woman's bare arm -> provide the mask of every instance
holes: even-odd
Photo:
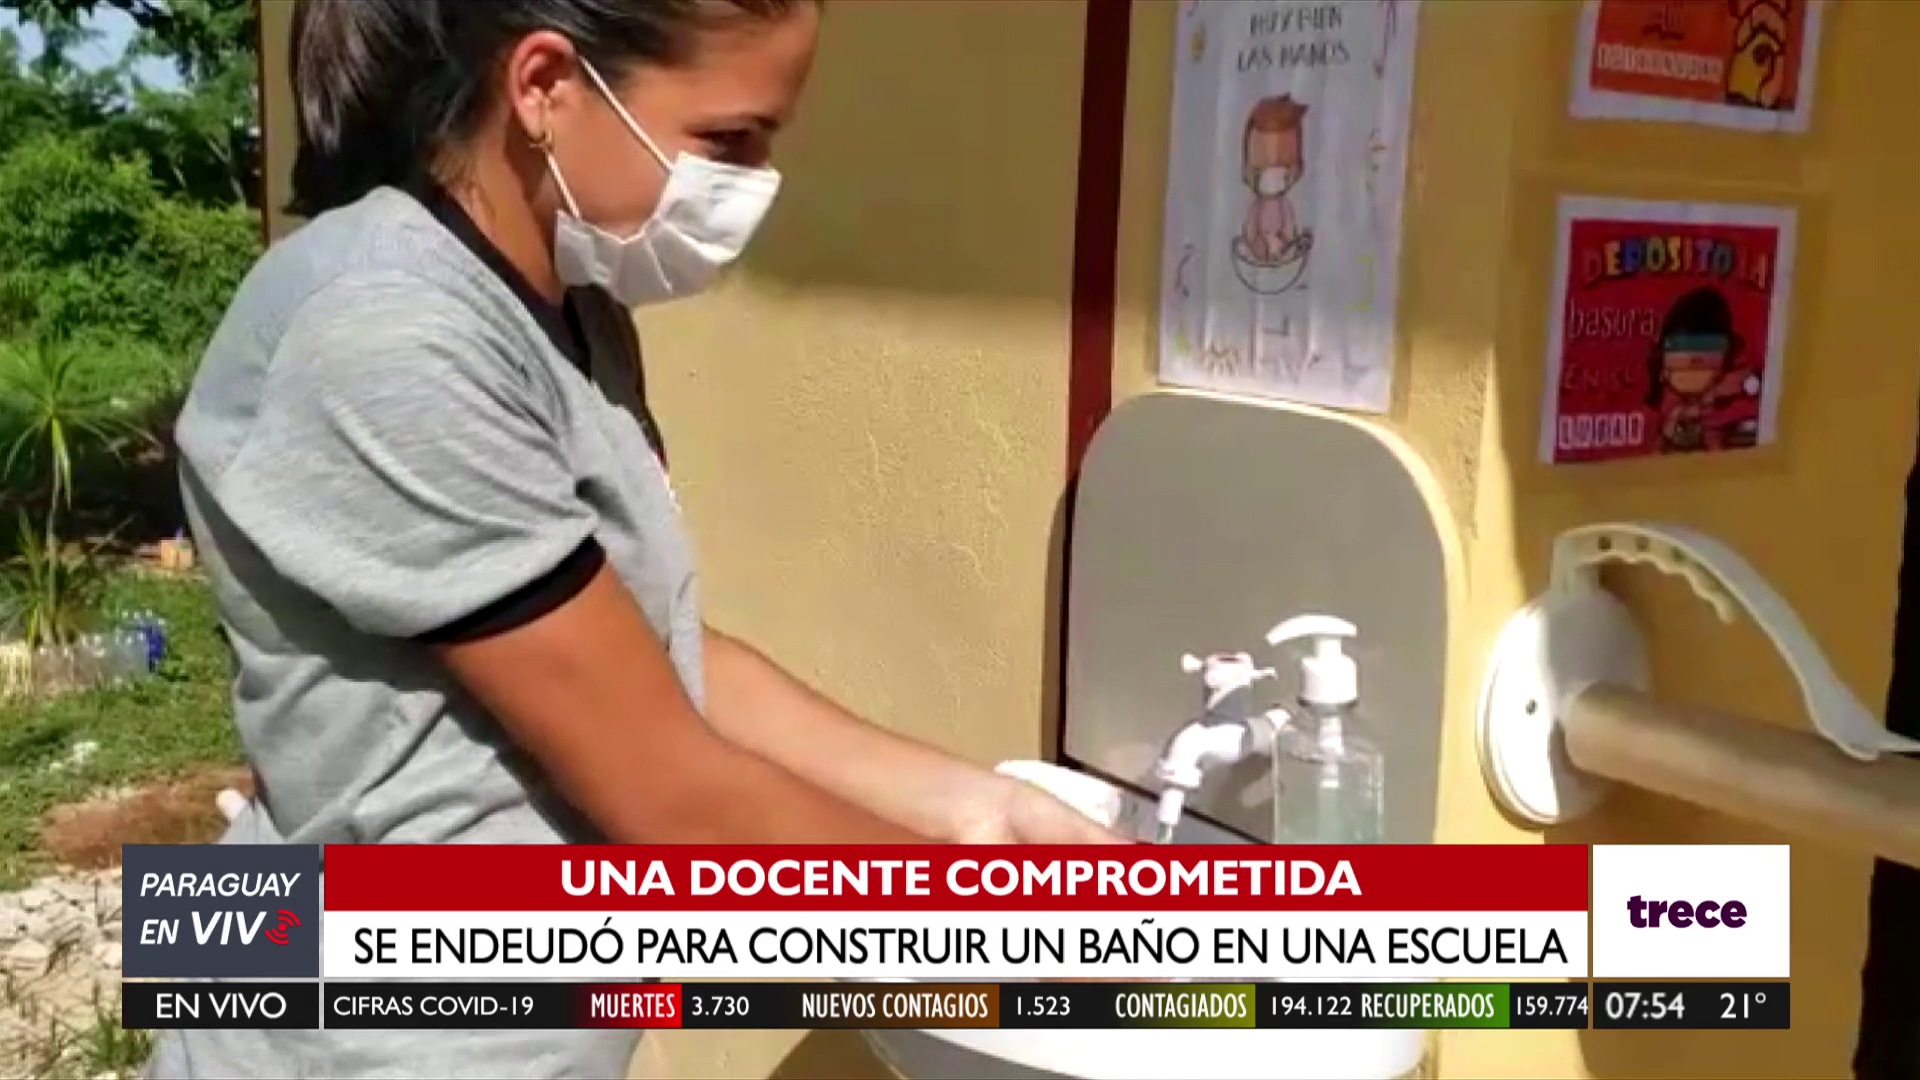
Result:
[[[999,774],[927,744],[908,739],[867,722],[813,690],[748,645],[708,628],[706,635],[707,713],[719,733],[845,800],[901,827],[944,842],[971,843],[1111,844],[1123,839],[1035,786]]]
[[[617,843],[920,843],[927,838],[855,806],[715,733],[695,710],[658,638],[613,572],[604,566],[579,596],[528,625],[480,641],[439,647],[451,671],[541,766],[570,803]]]
[[[710,720],[722,735],[844,799],[898,825],[941,840],[958,840],[968,832],[970,823],[988,820],[996,812],[999,789],[995,774],[934,747],[902,737],[863,720],[794,678],[751,646],[708,627],[704,647]]]

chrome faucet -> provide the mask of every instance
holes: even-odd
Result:
[[[1157,813],[1156,843],[1169,843],[1189,796],[1201,787],[1211,770],[1236,764],[1252,755],[1270,751],[1277,728],[1270,714],[1254,715],[1252,701],[1252,684],[1275,675],[1274,669],[1257,667],[1249,653],[1218,653],[1202,658],[1189,654],[1182,657],[1182,671],[1201,676],[1204,692],[1203,713],[1172,734],[1154,767],[1154,778],[1161,788]]]

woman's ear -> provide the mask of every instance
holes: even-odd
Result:
[[[539,31],[525,36],[510,50],[503,64],[504,98],[519,127],[534,143],[542,142],[551,135],[555,112],[567,107],[579,89],[579,60],[572,43],[563,35],[550,31]]]

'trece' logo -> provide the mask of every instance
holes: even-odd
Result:
[[[285,946],[289,944],[289,928],[302,926],[301,921],[295,913],[281,908],[277,913],[279,922],[273,927],[266,929],[262,934],[267,940],[276,945]]]
[[[1677,928],[1701,927],[1708,928],[1728,927],[1737,929],[1745,925],[1747,914],[1745,904],[1738,900],[1689,902],[1683,901],[1647,900],[1635,894],[1626,903],[1631,925],[1638,929],[1660,927],[1664,916],[1666,926]]]

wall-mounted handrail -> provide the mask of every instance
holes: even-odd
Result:
[[[1583,772],[1666,795],[1738,818],[1920,868],[1920,760],[1888,755],[1864,762],[1837,749],[1818,736],[1724,713],[1664,703],[1641,691],[1600,683],[1576,691],[1565,700],[1561,722],[1568,760]]]
[[[1563,533],[1555,542],[1552,572],[1556,590],[1577,589],[1591,582],[1592,571],[1610,563],[1646,564],[1684,580],[1697,596],[1709,604],[1723,622],[1732,623],[1744,612],[1774,647],[1802,691],[1808,717],[1816,731],[1849,756],[1869,761],[1882,752],[1920,753],[1920,742],[1888,731],[1842,681],[1793,609],[1747,561],[1721,541],[1694,530],[1664,523],[1616,522],[1591,525]]]
[[[1720,541],[1685,527],[1645,522],[1608,522],[1572,529],[1556,539],[1548,590],[1510,619],[1494,649],[1477,717],[1482,770],[1497,800],[1514,815],[1537,825],[1557,825],[1591,812],[1613,780],[1756,822],[1920,868],[1920,760],[1896,755],[1920,751],[1920,743],[1887,731],[1840,678],[1798,616],[1753,567]],[[1642,563],[1681,578],[1727,622],[1745,613],[1772,643],[1800,688],[1810,727],[1803,731],[1661,700],[1651,694],[1646,641],[1630,611],[1600,583],[1600,568],[1619,563]]]

